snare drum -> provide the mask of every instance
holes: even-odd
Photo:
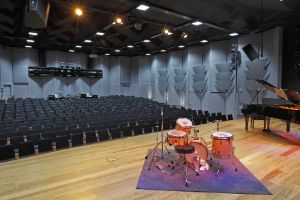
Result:
[[[190,133],[190,131],[193,126],[191,121],[189,119],[185,118],[178,118],[176,121],[176,130],[182,131],[186,133],[188,136]]]
[[[232,157],[233,145],[232,147],[233,136],[231,133],[225,132],[214,132],[216,133],[212,133],[212,153],[214,157],[222,159],[228,159]]]
[[[173,145],[175,146],[179,145],[183,145],[187,142],[185,142],[186,133],[182,131],[174,130],[172,130],[167,133],[167,141],[169,145]]]

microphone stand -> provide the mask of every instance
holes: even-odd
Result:
[[[262,87],[260,87],[260,88],[256,90],[256,93],[253,97],[250,102],[251,105],[256,97],[257,99],[257,105],[258,103],[258,96],[261,91]]]

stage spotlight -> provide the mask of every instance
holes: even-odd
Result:
[[[165,35],[169,35],[169,31],[170,32],[168,28],[165,27],[165,29],[164,27],[162,33]]]
[[[30,45],[25,45],[25,48],[32,48],[32,46]]]
[[[76,51],[75,50],[71,49],[67,50],[72,53]]]
[[[144,43],[148,43],[152,42],[148,39],[143,40]]]
[[[159,51],[162,52],[163,52],[163,53],[167,51],[163,49]]]
[[[148,56],[152,55],[149,53],[144,54],[147,56]]]
[[[123,24],[123,21],[121,17],[116,17],[114,23],[117,24]]]
[[[181,35],[182,39],[187,39],[188,38],[188,34],[184,32],[183,31]]]
[[[117,53],[121,52],[121,50],[117,49],[115,49],[116,54]]]
[[[203,43],[207,43],[209,41],[207,40],[202,40],[199,42]]]
[[[129,45],[126,47],[130,48],[134,48],[134,46],[133,45]]]
[[[74,47],[78,48],[82,48],[82,46],[81,45],[77,45]]]
[[[92,43],[92,41],[88,39],[84,40],[85,43]]]
[[[82,8],[81,10],[78,6],[76,9],[75,7],[74,13],[78,16],[82,16],[83,13]]]
[[[106,56],[110,56],[110,54],[109,53],[105,53]]]
[[[179,45],[178,48],[185,48],[185,46],[183,45]]]

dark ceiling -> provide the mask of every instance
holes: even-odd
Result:
[[[201,45],[200,41],[206,39],[210,41],[228,39],[228,34],[232,32],[237,32],[240,34],[256,33],[279,25],[283,26],[286,24],[300,19],[300,0],[294,0],[246,0],[150,0],[146,1],[132,0],[50,0],[50,10],[47,27],[43,29],[37,29],[38,36],[33,38],[36,41],[31,45],[35,48],[43,50],[53,49],[65,51],[72,49],[89,54],[90,53],[133,56],[148,53],[159,53],[161,49],[171,50],[176,49],[182,44],[188,46]],[[0,44],[8,46],[17,46],[24,47],[29,36],[28,32],[34,30],[25,26],[24,19],[25,9],[27,0],[1,0],[0,5]],[[116,16],[121,16],[125,21],[122,25],[111,25]],[[73,12],[75,6],[80,6],[83,10],[83,15],[80,17],[76,16]],[[146,11],[137,10],[136,7],[142,3],[151,7]],[[162,35],[162,29],[167,26],[173,34],[168,36]],[[195,26],[191,23],[198,20],[204,23],[199,26]],[[186,32],[189,35],[187,39],[181,39],[182,32]],[[95,33],[99,31],[105,32],[105,36],[96,36]],[[89,44],[82,42],[87,39],[93,40]],[[151,39],[150,43],[141,42],[145,39]],[[130,44],[135,46],[131,50],[126,46]],[[121,49],[121,53],[115,53],[114,49]],[[79,44],[83,46],[81,49],[74,47]],[[141,26],[139,30],[136,25]]]

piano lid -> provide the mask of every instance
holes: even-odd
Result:
[[[257,80],[257,82],[258,82],[277,95],[281,97],[286,100],[288,100],[293,103],[296,104],[300,104],[300,93],[296,91],[292,90],[285,89],[279,88],[278,88],[267,82],[263,80]]]

